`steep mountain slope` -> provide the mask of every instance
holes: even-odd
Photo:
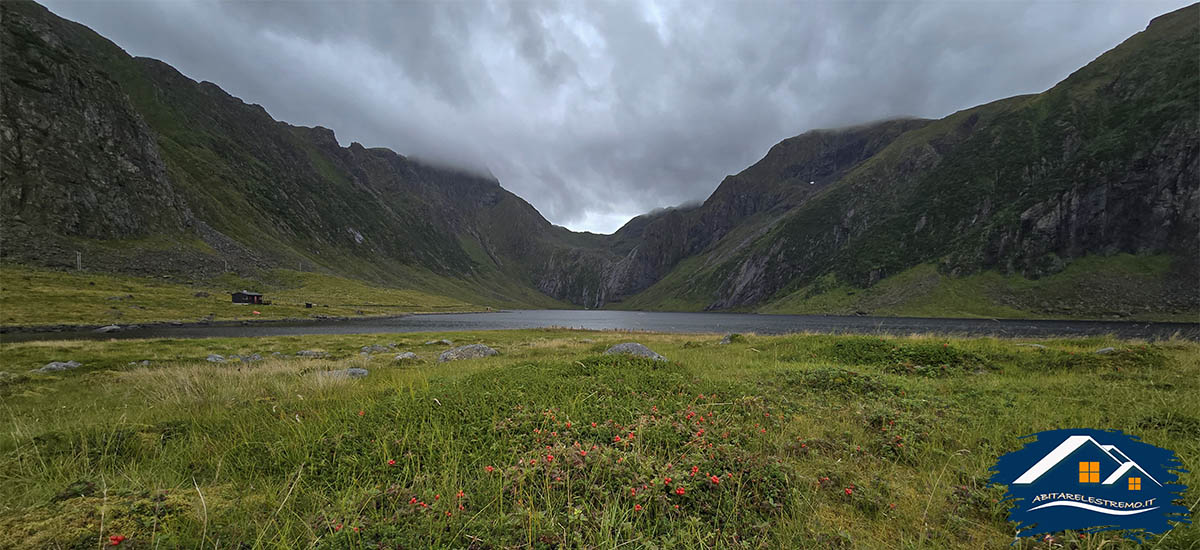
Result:
[[[342,274],[401,286],[429,275],[461,281],[463,289],[501,303],[555,305],[553,301],[533,290],[519,269],[506,269],[505,254],[514,252],[512,242],[493,243],[492,219],[500,218],[527,237],[526,248],[535,248],[566,231],[552,227],[527,203],[501,188],[495,179],[431,167],[382,149],[342,148],[328,129],[295,127],[273,120],[260,106],[245,104],[209,82],[196,83],[157,60],[130,57],[110,42],[82,26],[60,19],[34,3],[3,3],[4,98],[0,121],[5,137],[2,203],[5,259],[53,265],[74,263],[74,250],[82,250],[91,268],[147,273],[217,274],[227,269],[244,274],[279,265]]]
[[[1126,296],[1116,311],[1178,312],[1200,310],[1197,258],[1200,209],[1198,115],[1200,99],[1200,5],[1157,18],[1149,27],[1044,93],[1001,100],[936,120],[900,119],[834,130],[813,130],[778,143],[757,164],[726,178],[703,204],[659,211],[633,219],[613,235],[578,234],[553,225],[492,177],[424,164],[382,148],[342,147],[330,129],[290,126],[208,82],[196,82],[156,59],[135,58],[82,25],[63,20],[33,2],[0,2],[0,138],[0,260],[56,267],[73,266],[80,251],[89,270],[210,279],[231,272],[248,278],[280,266],[455,296],[476,304],[781,311],[904,312],[897,299],[938,301],[962,295],[930,288],[1026,288],[1024,299],[988,290],[970,314],[1094,315],[1099,309],[1076,309],[1058,299],[1070,285]],[[1128,281],[1152,292],[1131,292],[1110,278],[1082,277],[1072,265],[1129,273]]]
[[[709,309],[749,307],[786,296],[793,291],[818,292],[810,284],[827,274],[840,283],[864,287],[923,263],[935,263],[944,274],[964,275],[988,269],[1035,278],[1060,272],[1072,259],[1091,254],[1170,254],[1178,259],[1172,273],[1191,310],[1197,306],[1196,256],[1200,229],[1200,141],[1197,124],[1200,78],[1195,61],[1200,53],[1200,7],[1195,5],[1155,19],[1149,27],[1044,93],[1007,99],[960,112],[906,133],[792,210],[768,231],[744,243],[725,243],[688,262],[632,303],[640,308],[684,302]]]

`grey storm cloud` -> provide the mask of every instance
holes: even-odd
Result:
[[[277,120],[333,128],[344,145],[352,141],[494,174],[504,186],[529,201],[551,221],[574,229],[610,232],[640,212],[704,199],[727,174],[736,173],[757,160],[777,141],[810,130],[903,116],[937,117],[1011,95],[1041,92],[1142,28],[1153,17],[1188,4],[1178,0],[1074,2],[674,2],[320,2],[78,1],[48,0],[50,10],[89,26],[135,55],[160,58],[194,79],[212,81],[247,102],[262,104]]]

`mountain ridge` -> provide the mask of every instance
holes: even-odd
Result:
[[[1168,254],[1183,263],[1185,277],[1194,273],[1198,208],[1196,117],[1197,77],[1177,51],[1196,51],[1196,4],[1165,16],[1045,92],[1003,99],[934,120],[906,118],[807,132],[775,144],[758,162],[723,180],[703,203],[639,215],[610,235],[573,232],[552,224],[493,177],[421,162],[382,147],[340,146],[332,130],[275,121],[263,107],[232,96],[213,83],[192,80],[160,60],[129,56],[112,42],[29,1],[2,4],[4,33],[3,188],[0,194],[5,261],[67,267],[81,249],[96,269],[152,274],[176,271],[209,277],[230,270],[244,275],[286,265],[403,287],[438,277],[480,300],[510,305],[711,309],[745,309],[786,302],[793,293],[847,284],[865,289],[926,262],[953,278],[992,269],[1036,279],[1061,272],[1076,258],[1094,254]],[[1200,307],[1194,291],[1185,299],[1188,309]]]

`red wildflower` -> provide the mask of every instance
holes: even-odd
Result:
[[[389,459],[387,463],[390,466],[394,466],[396,462],[395,461],[394,459]]]
[[[440,494],[435,494],[435,500],[439,500],[440,498]]]
[[[631,488],[631,496],[636,496],[637,492],[637,488]]]
[[[621,437],[619,435],[615,435],[613,441],[615,442],[619,442],[621,441]]]
[[[109,537],[110,543],[114,546],[118,545],[126,539],[126,537],[122,535],[113,535]]]
[[[529,464],[531,465],[535,465],[537,464],[537,460],[535,459],[530,459]]]
[[[691,469],[691,473],[689,474],[693,476],[697,474],[699,469],[698,466],[693,466]]]
[[[360,410],[358,413],[359,416],[364,416],[365,414],[365,410]]]
[[[672,479],[673,478],[667,477],[665,478],[664,479],[664,485],[668,485],[671,483]]]
[[[549,454],[546,457],[547,462],[553,462],[554,458],[554,456]]]
[[[422,501],[418,504],[423,508],[427,508],[428,506],[428,504],[423,501]]]
[[[581,457],[586,457],[587,455],[587,451],[585,450],[580,450],[579,453]]]
[[[847,496],[852,495],[853,491],[854,490],[848,487],[844,489],[844,491]]]
[[[686,491],[684,487],[680,486],[676,488],[675,493],[678,495],[684,495]]]
[[[459,490],[456,495],[456,498],[463,498],[465,495],[464,491],[460,490]]]
[[[445,514],[447,517],[451,517],[452,516],[452,512],[448,511],[446,511]]]
[[[344,526],[340,523],[334,526],[334,528],[335,532],[339,532],[343,527]]]
[[[597,427],[597,423],[595,422],[591,422],[591,427],[595,428]]]
[[[642,506],[639,504],[635,504],[634,508],[636,512],[637,511],[641,511],[642,510]]]
[[[710,476],[710,481],[715,484],[719,484],[720,482],[720,477],[715,475],[711,475],[713,476]]]
[[[484,468],[486,472],[490,473],[494,471],[494,467],[490,465],[488,465]]]
[[[416,497],[412,497],[409,502],[411,504],[417,504],[418,501]],[[340,524],[339,527],[340,529]]]

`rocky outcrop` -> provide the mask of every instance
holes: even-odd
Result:
[[[488,346],[481,344],[472,344],[453,348],[442,352],[439,356],[438,361],[443,362],[481,358],[498,355],[496,350]]]
[[[604,352],[604,355],[624,355],[645,358],[657,361],[668,361],[665,357],[645,346],[639,343],[631,342],[614,345]]]

